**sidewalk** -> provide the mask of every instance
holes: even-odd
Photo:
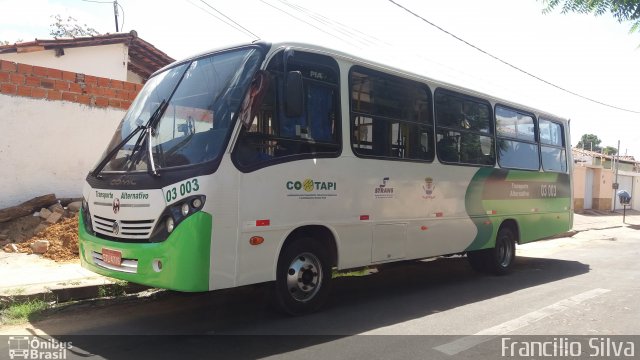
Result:
[[[64,301],[84,299],[98,296],[100,286],[110,286],[116,281],[88,271],[80,266],[79,261],[66,263],[58,263],[52,260],[36,255],[30,255],[23,253],[7,253],[0,250],[0,269],[3,269],[0,278],[0,304],[5,301],[18,300],[26,298],[37,298],[49,301]]]
[[[579,232],[583,231],[603,229],[633,225],[640,226],[640,212],[633,210],[627,210],[625,220],[623,224],[623,211],[619,210],[615,212],[603,211],[585,210],[585,214],[574,214],[574,219],[573,230]]]
[[[93,273],[81,267],[79,261],[68,263],[57,263],[51,260],[35,255],[30,255],[19,253],[6,253],[0,250],[0,303],[28,298],[37,298],[60,302],[98,297],[110,292],[111,287],[117,286],[116,280]],[[578,232],[627,226],[632,225],[640,226],[640,212],[627,210],[626,224],[623,223],[622,212],[590,212],[583,214],[575,214],[573,230],[565,234],[564,237],[573,235]],[[137,292],[146,288],[132,283],[125,291],[129,292]]]
[[[128,294],[137,293],[149,287],[136,284],[127,284],[123,286],[118,280],[99,275],[81,267],[79,260],[72,262],[59,263],[38,255],[21,253],[8,253],[0,251],[0,300],[0,306],[4,303],[17,302],[30,299],[39,299],[47,301],[64,302],[75,300],[82,300],[119,294],[123,291]]]

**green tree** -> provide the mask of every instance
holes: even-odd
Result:
[[[602,151],[600,145],[601,141],[596,134],[584,134],[581,138],[577,145],[578,148],[582,148],[588,150],[592,150],[598,152]]]
[[[607,146],[603,148],[603,153],[607,155],[616,155],[617,153],[617,148],[611,146]]]
[[[629,33],[640,31],[640,0],[542,0],[546,6],[542,13],[548,13],[559,7],[560,7],[563,14],[571,12],[586,14],[593,14],[597,16],[601,15],[607,12],[611,13],[619,22],[632,21],[632,26]]]
[[[65,21],[59,14],[50,16],[55,20],[54,23],[50,24],[51,29],[49,34],[55,37],[77,37],[94,36],[100,34],[97,30],[93,28],[88,26],[87,24],[79,25],[76,19],[70,16],[69,15]]]

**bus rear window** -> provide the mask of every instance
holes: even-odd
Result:
[[[564,130],[562,124],[561,124],[544,119],[539,119],[539,126],[542,166],[544,171],[563,172],[567,172],[567,158],[564,137]]]

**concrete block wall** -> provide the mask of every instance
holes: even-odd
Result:
[[[594,170],[593,204],[593,209],[605,211],[612,209],[613,187],[612,189],[614,174],[611,169],[605,169],[599,168]]]
[[[573,187],[573,195],[574,211],[578,213],[582,213],[584,211],[585,195],[586,167],[578,166],[574,166],[572,171]]]

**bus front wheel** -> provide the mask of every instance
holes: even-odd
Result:
[[[320,243],[310,238],[302,238],[286,246],[279,257],[275,287],[275,302],[278,308],[286,313],[293,315],[301,315],[313,312],[319,309],[327,300],[331,278],[331,270],[328,252]]]
[[[498,232],[496,239],[496,243],[494,248],[473,251],[469,251],[467,255],[469,262],[474,269],[481,272],[499,275],[507,274],[511,270],[513,262],[515,258],[515,236],[512,229],[503,226]]]

